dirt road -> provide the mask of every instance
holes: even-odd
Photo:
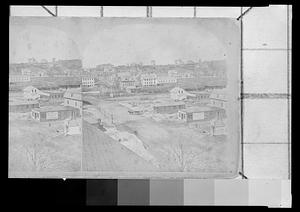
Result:
[[[135,153],[128,149],[124,146],[111,138],[103,132],[95,127],[84,121],[83,124],[83,150],[82,161],[83,171],[154,171],[158,169],[150,163],[146,161]]]

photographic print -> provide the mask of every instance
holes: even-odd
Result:
[[[224,18],[74,18],[52,17],[10,17],[9,50],[9,177],[65,177],[88,178],[228,178],[237,176],[240,164],[240,51],[240,25],[236,19]]]

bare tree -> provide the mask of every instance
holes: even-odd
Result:
[[[186,149],[186,147],[181,143],[176,143],[178,144],[168,146],[167,152],[170,160],[175,162],[177,169],[182,172],[186,171],[189,171],[192,167],[194,162],[196,162],[198,155],[196,152],[190,149]]]
[[[46,140],[44,136],[43,137],[41,133],[38,133],[38,139],[32,139],[30,144],[27,143],[23,144],[23,148],[26,153],[26,155],[30,164],[31,164],[33,171],[39,171],[47,169],[51,165],[51,161],[50,160],[49,155],[51,155],[50,150],[50,148],[46,146]]]

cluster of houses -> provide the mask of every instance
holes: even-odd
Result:
[[[137,93],[143,91],[146,89],[160,89],[164,87],[168,88],[171,87],[175,87],[180,79],[192,79],[193,75],[190,73],[182,73],[175,70],[171,70],[163,73],[158,73],[150,72],[146,73],[133,71],[126,71],[114,73],[112,72],[100,75],[85,73],[82,79],[81,84],[82,88],[93,89],[98,90],[103,93],[109,94],[109,96],[120,96],[120,94]]]
[[[41,122],[58,121],[64,121],[65,135],[76,134],[81,134],[81,124],[77,118],[82,116],[82,109],[83,103],[82,98],[81,91],[77,89],[59,90],[51,91],[53,90],[42,91],[32,86],[29,86],[23,89],[23,98],[16,100],[10,98],[9,105],[9,112],[31,112],[31,119]]]
[[[62,60],[56,61],[54,58],[52,62],[43,61],[39,63],[33,60],[25,64],[15,64],[9,69],[18,70],[11,74],[10,72],[9,79],[10,84],[23,83],[28,84],[32,84],[32,80],[47,78],[49,73],[59,76],[72,76],[76,75],[81,81],[81,89],[90,89],[100,91],[100,93],[112,97],[127,95],[133,93],[158,91],[156,92],[170,91],[170,101],[153,105],[153,111],[156,113],[177,113],[179,119],[191,126],[203,129],[204,125],[209,125],[215,134],[222,131],[220,126],[224,125],[223,121],[225,110],[226,99],[224,95],[206,91],[200,91],[205,89],[205,83],[209,82],[213,85],[219,85],[223,88],[225,84],[215,77],[221,77],[223,80],[225,71],[224,61],[219,61],[195,62],[191,61],[184,63],[178,59],[175,64],[163,65],[155,65],[155,61],[151,61],[151,65],[134,64],[128,65],[114,66],[110,64],[101,64],[94,68],[84,69],[82,67],[81,60]],[[67,120],[68,126],[73,126],[72,120],[76,120],[77,117],[82,115],[82,102],[81,91],[71,89],[63,90],[59,89],[53,90],[40,90],[31,85],[23,89],[23,98],[16,101],[9,101],[9,110],[12,112],[27,112],[31,111],[33,119],[38,121]],[[143,109],[139,107],[134,107],[127,111],[131,114],[143,114]],[[198,102],[192,107],[186,107],[188,102]],[[67,72],[73,72],[69,75]]]
[[[148,92],[153,93],[158,92],[167,92],[171,88],[178,86],[190,90],[202,90],[207,87],[218,88],[224,88],[226,84],[226,80],[223,78],[218,78],[210,76],[203,76],[201,73],[194,70],[188,70],[184,69],[176,70],[177,69],[162,70],[153,68],[149,70],[137,69],[116,69],[112,67],[106,67],[103,72],[88,69],[83,75],[81,84],[83,88],[91,89],[100,91],[101,94],[113,97],[131,94],[132,93],[139,93]]]
[[[55,60],[55,57],[51,62],[46,61],[36,62],[33,57],[28,63],[14,64],[10,64],[10,68],[9,81],[11,86],[15,86],[19,89],[18,85],[26,86],[31,84],[39,87],[39,83],[48,82],[44,85],[48,87],[53,85],[55,88],[55,83],[60,85],[57,87],[63,87],[63,81],[66,85],[75,84],[85,89],[90,89],[97,90],[108,96],[121,96],[130,93],[147,92],[155,90],[168,89],[177,86],[187,89],[197,89],[201,88],[207,84],[217,84],[221,86],[226,85],[222,79],[224,70],[224,61],[200,61],[198,62],[188,61],[184,63],[180,59],[173,64],[163,65],[156,65],[155,61],[151,61],[151,65],[135,64],[131,64],[115,66],[111,64],[102,64],[92,68],[83,68],[81,60]],[[52,77],[59,77],[56,81],[52,81]],[[222,77],[218,79],[212,76],[217,76]],[[208,77],[212,79],[204,78]]]
[[[224,121],[226,117],[226,95],[219,91],[215,91],[209,92],[207,91],[190,93],[179,87],[176,87],[170,90],[170,101],[161,102],[153,105],[153,112],[160,114],[173,114],[177,113],[177,119],[186,124],[192,128],[197,128],[208,133],[212,135],[221,135],[226,133],[226,129]],[[128,112],[131,114],[142,114],[142,109],[130,109]],[[192,106],[188,106],[190,101],[198,103]]]

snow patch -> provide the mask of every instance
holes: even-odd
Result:
[[[159,165],[155,157],[148,152],[145,148],[141,140],[133,134],[127,132],[123,132],[119,131],[115,128],[109,128],[105,133],[115,140],[118,141],[123,145],[147,161],[150,162],[157,167]]]

